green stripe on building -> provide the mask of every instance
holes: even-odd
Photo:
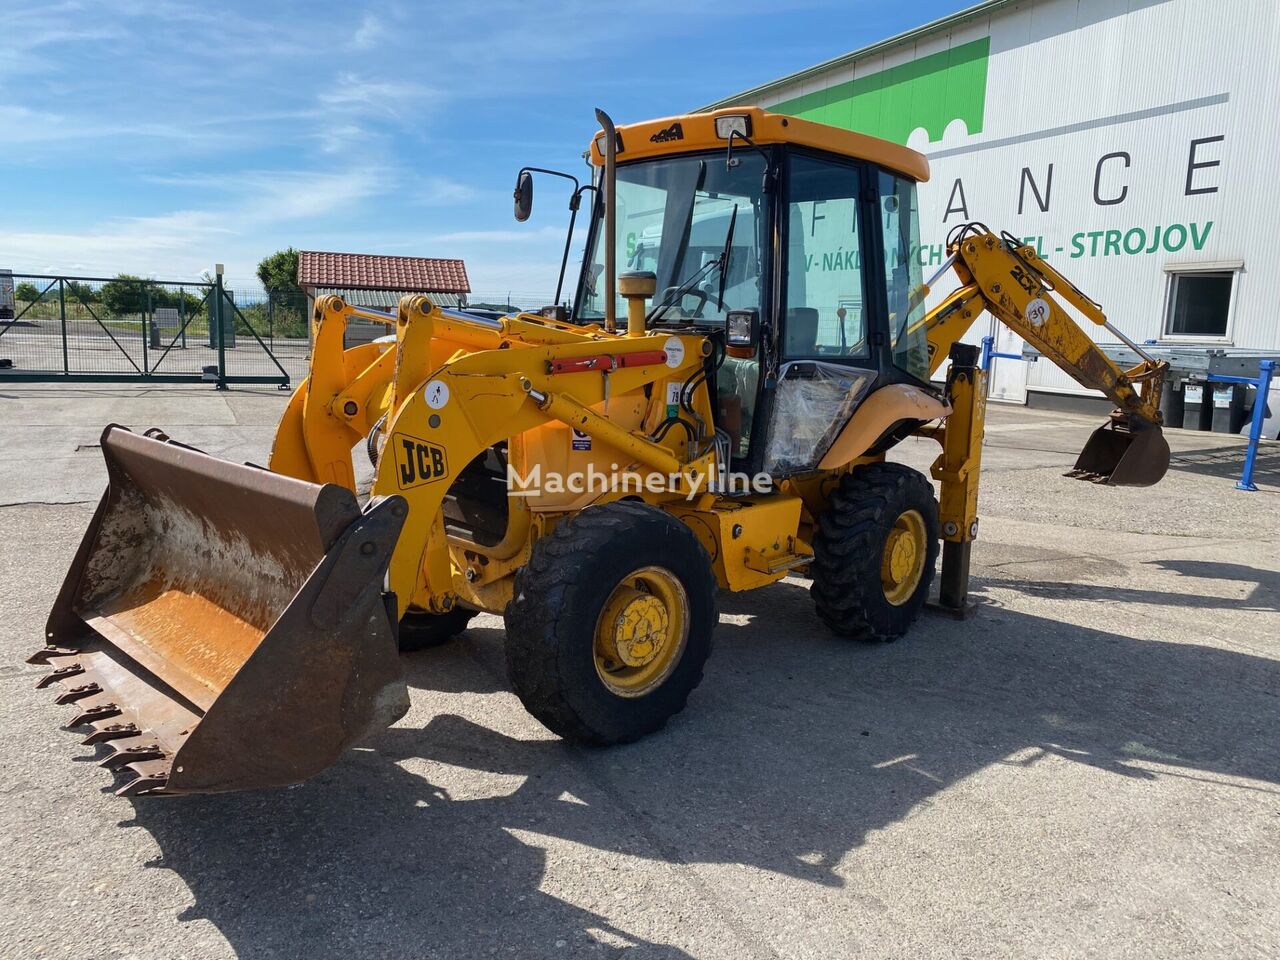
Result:
[[[771,110],[848,129],[904,144],[914,129],[924,127],[931,142],[940,141],[947,125],[957,118],[964,121],[971,135],[983,129],[990,38],[983,38],[865,76],[860,77],[771,106]]]

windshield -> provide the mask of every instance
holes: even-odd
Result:
[[[662,322],[723,323],[728,310],[760,307],[761,232],[764,228],[763,181],[764,159],[756,154],[741,155],[739,165],[726,171],[723,154],[703,157],[679,157],[622,165],[617,168],[617,252],[619,272],[649,270],[658,277],[654,306],[697,273],[704,271],[697,283],[662,313]],[[602,222],[594,232],[574,316],[579,319],[600,319],[604,313]],[[720,268],[707,266],[720,257],[737,209],[723,301],[719,301]],[[622,297],[617,297],[616,316],[627,315]]]

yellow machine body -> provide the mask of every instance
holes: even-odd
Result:
[[[903,377],[854,377],[839,422],[798,425],[823,441],[811,467],[774,472],[772,490],[725,490],[728,409],[707,386],[719,363],[762,349],[755,316],[730,317],[721,328],[655,324],[653,273],[631,271],[616,278],[629,320],[618,332],[612,297],[601,321],[571,322],[528,313],[490,319],[405,296],[393,317],[323,296],[314,305],[310,374],[294,391],[280,421],[267,470],[221,463],[161,439],[114,433],[104,443],[112,482],[51,617],[41,659],[57,669],[53,679],[93,706],[90,740],[126,743],[109,760],[134,774],[124,793],[204,792],[293,782],[321,768],[364,731],[399,716],[406,700],[393,660],[395,626],[486,611],[507,616],[509,633],[541,600],[524,594],[572,551],[577,521],[590,517],[665,529],[672,553],[695,551],[715,586],[732,591],[755,589],[833,561],[833,537],[865,526],[855,492],[899,476],[883,469],[886,450],[913,433],[941,445],[932,473],[940,500],[904,508],[877,533],[862,579],[825,586],[829,609],[874,578],[875,602],[891,617],[913,609],[932,576],[934,512],[943,551],[943,603],[963,605],[968,546],[976,536],[986,375],[957,344],[981,312],[989,311],[1077,379],[1111,397],[1118,409],[1076,466],[1085,479],[1139,484],[1157,481],[1169,463],[1156,407],[1163,368],[1152,361],[1125,372],[1115,367],[1057,301],[1061,298],[1095,323],[1106,324],[1102,311],[1026,247],[971,224],[955,234],[948,251],[960,287],[910,327],[927,338],[929,373],[953,358],[945,387]],[[659,552],[598,590],[580,661],[565,653],[562,674],[591,661],[602,685],[575,713],[553,705],[540,720],[590,742],[616,742],[657,727],[665,715],[625,730],[581,719],[603,697],[638,712],[706,645],[696,632],[715,590]],[[618,148],[627,163],[792,146],[859,161],[908,181],[928,179],[927,160],[902,146],[752,108],[674,118],[619,128],[592,140],[591,160],[603,168],[596,226],[608,224]],[[346,323],[356,317],[385,322],[392,337],[346,349]],[[538,652],[521,639],[511,657],[513,682],[529,705],[519,672]],[[375,464],[369,489],[358,488],[352,452],[364,446]],[[622,549],[598,528],[582,549]],[[929,289],[912,290],[913,311]],[[550,638],[572,630],[552,623]]]

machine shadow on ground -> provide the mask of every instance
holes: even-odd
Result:
[[[1280,612],[1280,573],[1241,564],[1207,560],[1164,558],[1141,563],[1178,574],[1186,586],[1180,591],[1156,590],[1127,587],[1112,581],[1098,583],[989,577],[984,580],[986,584],[1016,591],[1026,595],[1049,599],[1097,601],[1103,603],[1136,603],[1170,608],[1215,609],[1262,612]],[[1203,593],[1196,579],[1227,581],[1242,584],[1248,592],[1241,598],[1230,598]]]
[[[1172,454],[1170,464],[1171,470],[1237,481],[1240,477],[1246,460],[1246,447],[1229,448],[1219,447],[1177,451]],[[1267,443],[1259,444],[1255,460],[1254,482],[1270,486],[1280,486],[1280,447]]]
[[[670,944],[648,942],[602,915],[543,891],[548,865],[541,838],[645,858],[645,871],[670,865],[738,864],[824,886],[844,886],[838,864],[873,832],[895,823],[956,782],[994,763],[1025,769],[1051,754],[1128,778],[1232,776],[1254,780],[1238,789],[1273,791],[1280,780],[1274,737],[1280,715],[1280,662],[1203,646],[1129,638],[986,605],[963,625],[926,616],[910,639],[888,646],[849,645],[794,624],[811,613],[803,585],[787,581],[753,595],[720,597],[723,621],[706,679],[684,714],[658,735],[623,749],[583,750],[552,740],[519,740],[453,713],[434,716],[423,729],[392,728],[312,782],[293,789],[255,794],[136,802],[130,825],[148,829],[163,851],[154,866],[176,871],[195,899],[180,919],[211,921],[242,956],[308,957],[393,956],[577,955],[603,930],[605,957],[629,943],[628,958],[686,956]],[[420,691],[505,692],[500,630],[480,626],[452,645],[408,658],[409,682]],[[623,903],[628,884],[645,885],[621,870],[581,868],[580,901]],[[494,795],[461,799],[419,774],[423,768],[492,774]],[[666,887],[664,897],[696,900],[687,876]]]

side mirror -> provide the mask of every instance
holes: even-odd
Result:
[[[514,201],[514,214],[516,221],[525,222],[530,216],[533,202],[533,176],[528,170],[522,170],[519,175],[513,195]]]
[[[757,310],[753,309],[729,310],[726,320],[726,346],[731,349],[748,350],[754,353],[759,340],[759,315]]]

